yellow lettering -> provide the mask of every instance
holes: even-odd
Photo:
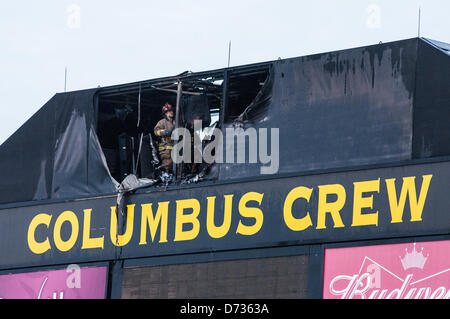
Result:
[[[91,217],[92,209],[85,209],[84,212],[83,232],[83,236],[82,249],[86,249],[101,248],[103,249],[104,245],[104,235],[99,238],[91,238],[90,236],[91,222]]]
[[[380,185],[380,179],[372,181],[358,182],[354,183],[354,192],[353,215],[353,222],[352,227],[359,226],[375,225],[378,226],[378,210],[374,213],[370,213],[362,214],[362,208],[369,208],[373,209],[373,195],[367,197],[363,197],[363,193],[375,192],[379,193]]]
[[[258,208],[252,208],[245,205],[250,201],[256,201],[260,205],[261,205],[264,194],[257,193],[253,192],[249,192],[244,195],[241,199],[239,203],[239,212],[241,216],[248,218],[255,218],[255,223],[251,226],[246,226],[240,220],[239,222],[236,233],[247,236],[251,236],[257,233],[262,227],[264,218],[262,210]]]
[[[422,221],[422,214],[431,181],[433,175],[424,175],[419,199],[417,199],[415,183],[415,177],[411,177],[403,178],[403,185],[400,193],[400,197],[397,201],[397,193],[395,183],[396,179],[390,179],[386,180],[386,184],[387,188],[392,219],[391,223],[403,223],[403,215],[407,196],[409,196],[409,201],[411,213],[411,222],[415,222]]]
[[[126,222],[126,230],[124,235],[118,235],[117,228],[117,219],[116,206],[111,207],[111,215],[110,236],[111,242],[118,247],[122,247],[128,244],[132,238],[134,222],[134,212],[135,204],[131,205],[127,205]]]
[[[224,237],[229,231],[231,225],[232,213],[232,207],[233,195],[225,195],[224,216],[223,222],[221,226],[217,227],[214,222],[215,210],[215,201],[216,197],[207,197],[207,229],[208,233],[211,237],[216,239]]]
[[[142,207],[141,228],[140,245],[147,245],[147,224],[151,234],[152,242],[154,242],[157,230],[161,224],[160,233],[160,239],[159,243],[167,243],[168,214],[169,202],[163,202],[158,204],[156,216],[154,216],[152,208],[152,204],[143,204]]]
[[[334,224],[334,228],[341,228],[345,227],[342,221],[340,214],[340,210],[344,207],[346,199],[346,193],[345,188],[341,185],[337,184],[335,185],[331,185],[319,186],[318,214],[318,218],[317,229],[326,229],[326,214],[329,213],[331,214]],[[330,203],[327,202],[327,196],[334,194],[338,196],[336,202]]]
[[[35,234],[36,228],[40,225],[44,225],[49,227],[52,216],[47,214],[40,214],[35,216],[31,222],[29,226],[27,235],[28,241],[28,245],[31,251],[35,254],[42,254],[51,249],[51,246],[47,237],[43,242],[37,242],[35,238]]]
[[[77,217],[75,213],[71,211],[65,211],[58,217],[55,223],[54,230],[54,240],[56,248],[62,252],[66,252],[73,248],[76,242],[78,236],[79,230],[79,225]],[[71,225],[71,234],[68,240],[64,241],[61,237],[61,228],[64,222],[69,222]]]
[[[300,198],[306,199],[308,203],[313,191],[312,189],[304,187],[297,187],[290,192],[287,196],[284,205],[283,213],[285,222],[289,229],[296,231],[303,231],[312,226],[312,223],[309,212],[307,212],[305,217],[301,218],[295,218],[292,213],[292,207],[295,201]]]
[[[200,224],[198,218],[200,211],[200,204],[198,200],[194,199],[189,199],[187,200],[181,200],[177,201],[176,216],[175,238],[174,241],[186,241],[191,240],[196,238],[199,233],[200,229]],[[183,230],[183,225],[189,224],[193,225],[191,230]],[[184,214],[184,210],[192,208],[192,214]]]

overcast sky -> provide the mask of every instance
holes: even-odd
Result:
[[[2,143],[56,93],[64,91],[64,69],[68,68],[67,91],[119,84],[178,74],[186,70],[201,71],[227,67],[228,43],[232,41],[231,66],[331,51],[415,37],[418,33],[418,12],[420,6],[422,11],[421,36],[450,43],[450,0],[309,0],[284,0],[272,1],[238,0],[215,1],[209,0],[172,1],[134,0],[123,1],[105,0],[33,0],[0,1],[0,96],[0,143]]]

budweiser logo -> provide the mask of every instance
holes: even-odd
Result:
[[[413,252],[409,253],[407,249],[405,249],[406,253],[404,257],[404,258],[399,257],[401,258],[401,262],[405,271],[412,268],[416,268],[423,269],[428,257],[424,257],[423,253],[423,247],[420,253],[416,251],[416,244],[414,244]]]
[[[330,250],[326,252],[326,272],[324,291],[324,298],[359,299],[450,299],[450,269],[446,256],[450,246],[450,242],[436,242],[438,246],[446,249],[431,247],[432,243],[425,243],[419,249],[416,244],[410,245],[397,245],[353,248],[356,256],[359,260],[359,271],[351,273],[332,274],[333,270],[327,269],[333,264],[327,264],[331,261],[333,263],[340,259],[344,266],[336,268],[345,268],[351,260],[351,248]],[[433,255],[427,252],[426,246],[433,248]],[[396,251],[404,252],[400,257]],[[438,262],[443,265],[432,264]],[[438,255],[433,259],[435,253]]]

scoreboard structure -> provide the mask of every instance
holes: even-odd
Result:
[[[68,298],[181,299],[450,299],[450,216],[450,124],[450,45],[422,37],[394,42],[303,57],[198,73],[187,73],[173,77],[56,95],[0,147],[0,298],[64,299]],[[261,164],[219,163],[189,180],[182,172],[175,182],[162,183],[155,178],[148,152],[136,147],[147,137],[152,140],[152,127],[160,117],[158,109],[163,100],[179,105],[180,120],[189,123],[191,113],[201,114],[221,129],[238,124],[245,128],[278,128],[280,133],[278,174],[260,175]],[[131,175],[150,184],[123,191],[124,177]]]

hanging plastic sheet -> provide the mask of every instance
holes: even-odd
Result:
[[[51,199],[69,199],[115,193],[118,185],[111,176],[105,163],[103,153],[95,132],[94,111],[94,98],[97,89],[57,94],[46,104],[0,147],[0,203],[17,202]]]
[[[244,111],[235,121],[235,125],[239,123],[242,124],[245,122],[255,123],[262,120],[263,121],[268,120],[264,117],[268,115],[268,109],[271,104],[272,98],[272,93],[274,81],[274,73],[271,67],[269,74],[262,87],[260,91],[250,105],[246,107]]]

